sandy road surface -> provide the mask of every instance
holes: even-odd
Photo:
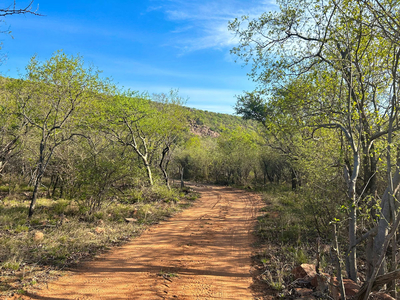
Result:
[[[99,299],[239,299],[255,299],[251,288],[252,278],[250,273],[251,265],[251,243],[255,240],[252,233],[255,220],[262,203],[257,195],[234,189],[222,187],[200,186],[195,188],[202,195],[193,206],[172,218],[153,227],[131,242],[104,255],[93,261],[85,263],[69,275],[49,284],[47,289],[42,290],[27,299],[74,299],[78,300]]]

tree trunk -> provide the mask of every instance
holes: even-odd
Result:
[[[353,198],[352,205],[350,209],[350,213],[349,218],[350,216],[349,225],[349,239],[350,245],[352,245],[356,244],[356,238],[357,216],[357,209],[355,195]],[[356,247],[353,247],[348,256],[347,257],[347,262],[346,266],[348,277],[354,281],[355,282],[357,282],[357,272],[356,251]]]
[[[356,245],[357,214],[357,203],[356,186],[356,182],[358,177],[360,164],[360,156],[358,151],[353,152],[353,160],[354,160],[352,173],[350,178],[349,170],[346,165],[344,171],[346,181],[348,185],[348,194],[350,201],[349,226],[349,241],[350,245]],[[356,282],[358,281],[357,276],[356,247],[353,247],[346,258],[346,270],[349,278]]]
[[[38,170],[38,172],[35,182],[34,188],[30,205],[29,210],[28,217],[31,218],[34,212],[36,204],[37,199],[38,189],[40,185],[42,177],[42,171],[40,170]]]
[[[150,164],[149,164],[147,159],[147,155],[144,155],[146,156],[139,154],[141,153],[138,153],[142,159],[144,163],[148,177],[150,185],[153,186],[152,172],[151,171]]]
[[[132,143],[125,143],[123,140],[119,139],[119,142],[123,144],[124,145],[128,145],[132,147],[133,149],[139,156],[142,160],[146,169],[150,185],[153,186],[152,172],[151,171],[150,165],[148,159],[148,152],[147,147],[145,143],[145,139],[141,137],[142,141],[143,139],[144,147],[144,153],[141,152],[138,147],[134,138]]]
[[[372,152],[370,159],[370,168],[369,179],[368,190],[370,195],[375,196],[377,193],[377,178],[376,174],[377,170],[377,161],[376,154],[374,148],[374,143],[371,147],[371,151],[370,154]]]
[[[296,190],[297,188],[298,183],[296,174],[293,168],[291,171],[291,178],[292,186],[292,190]]]
[[[400,278],[400,269],[395,270],[395,271],[388,273],[384,275],[378,276],[372,286],[372,290],[373,290],[385,284],[387,284],[393,280]],[[367,288],[370,282],[366,281],[359,291],[354,297],[354,299],[360,300],[365,299],[366,293],[368,289]]]
[[[391,187],[388,187],[385,192],[383,196],[381,201],[382,205],[380,213],[380,218],[378,224],[378,232],[374,240],[373,253],[374,251],[373,264],[376,267],[376,262],[381,254],[383,245],[388,232],[389,225],[389,221],[391,217],[389,200]],[[393,186],[398,186],[400,182],[400,175],[397,171],[394,177],[393,182]],[[384,260],[380,269],[377,275],[383,275],[386,265]]]
[[[373,249],[374,256],[373,259],[373,265],[376,269],[379,258],[383,253],[383,247],[388,234],[390,221],[395,222],[394,217],[391,212],[390,206],[390,197],[398,192],[400,185],[400,160],[398,160],[396,168],[396,172],[394,176],[392,181],[386,189],[381,201],[381,206],[380,219],[378,223],[378,231],[376,236],[374,240]],[[383,260],[379,270],[377,274],[380,275],[384,274],[386,266],[385,258]],[[396,228],[391,230],[398,230]]]
[[[36,171],[34,183],[34,188],[28,214],[28,217],[31,218],[34,212],[36,204],[37,198],[38,189],[41,183],[42,177],[46,168],[47,164],[45,166],[44,152],[46,144],[46,139],[44,131],[43,130],[42,140],[40,144],[39,151],[39,160],[38,165]],[[51,154],[50,153],[49,160],[51,156]]]
[[[367,266],[366,275],[366,281],[369,281],[373,273],[373,261],[374,255],[373,250],[374,240],[372,236],[371,236],[367,239],[366,248],[366,262]]]
[[[392,240],[392,251],[391,255],[392,255],[391,267],[390,271],[392,272],[396,270],[397,266],[397,233],[395,232],[393,237]],[[388,285],[388,290],[389,290],[392,297],[396,299],[398,299],[397,296],[397,289],[396,291],[397,285],[397,281],[395,277],[392,282]]]
[[[169,183],[169,179],[168,174],[166,170],[166,167],[164,167],[164,160],[170,148],[167,145],[167,147],[163,149],[162,153],[162,157],[159,166],[163,174],[166,184],[166,185],[169,190],[171,189]],[[167,163],[168,165],[168,162]]]
[[[389,222],[395,222],[396,212],[396,207],[394,199],[394,195],[397,194],[400,184],[400,175],[399,171],[400,165],[400,157],[397,158],[396,169],[395,175],[392,178],[391,167],[391,159],[390,155],[391,149],[391,129],[393,118],[391,117],[389,124],[387,164],[388,182],[388,186],[386,189],[381,201],[381,206],[380,219],[378,225],[378,232],[374,240],[374,255],[373,264],[376,268],[376,263],[382,253],[382,248],[389,230]],[[386,260],[384,259],[377,275],[383,275],[385,270],[386,264]]]
[[[345,300],[346,298],[345,290],[342,275],[341,268],[340,257],[338,241],[337,235],[336,224],[334,224],[333,230],[335,250],[335,258],[336,264],[337,278],[339,285],[339,289],[341,293],[341,300]]]
[[[148,176],[150,185],[153,186],[153,182],[152,175],[150,167],[150,166],[146,161],[145,167],[146,165],[146,169]]]
[[[181,184],[181,188],[185,187],[184,186],[184,167],[180,167],[180,174]]]

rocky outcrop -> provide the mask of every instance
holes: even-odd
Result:
[[[327,279],[315,279],[319,276],[323,276],[321,274],[317,274],[315,265],[311,264],[301,264],[301,265],[293,269],[291,273],[293,274],[296,280],[289,285],[290,293],[296,299],[311,300],[316,299],[324,293],[327,289],[326,285]],[[316,284],[321,283],[322,287],[314,286],[314,281]]]
[[[301,264],[301,265],[292,270],[291,274],[292,273],[296,279],[308,277],[308,278],[312,278],[317,274],[315,265],[311,264]]]
[[[199,125],[193,121],[191,121],[190,124],[190,132],[196,135],[203,137],[212,137],[216,138],[217,137],[221,135],[217,132],[212,130],[208,127],[204,125]]]
[[[290,289],[290,293],[294,299],[301,299],[305,300],[310,299],[318,299],[325,295],[330,294],[330,299],[339,300],[341,299],[341,295],[337,278],[325,273],[317,273],[315,265],[311,264],[302,264],[291,271],[296,280],[289,285]],[[353,299],[356,294],[360,291],[360,285],[349,279],[343,279],[344,286],[346,295],[346,299]],[[373,292],[370,296],[371,299],[376,300],[395,300],[394,298],[387,294],[380,292]]]
[[[343,279],[344,288],[345,288],[346,299],[352,299],[350,298],[357,294],[360,289],[360,286],[356,283],[350,279]],[[332,277],[330,287],[330,291],[332,296],[334,300],[339,300],[341,299],[341,295],[339,287],[339,283],[336,277]]]

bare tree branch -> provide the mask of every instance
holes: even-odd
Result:
[[[12,5],[11,5],[6,8],[0,9],[0,17],[3,17],[11,15],[30,14],[38,16],[44,16],[36,11],[38,11],[38,6],[36,10],[33,10],[33,4],[34,0],[32,0],[26,7],[22,8],[17,8],[16,1],[14,1]]]

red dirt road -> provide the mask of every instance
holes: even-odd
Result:
[[[251,244],[255,241],[252,233],[258,212],[261,207],[261,201],[258,195],[242,191],[223,187],[202,186],[193,188],[201,193],[201,197],[192,207],[153,227],[131,242],[104,255],[93,261],[85,263],[72,273],[48,285],[48,289],[41,290],[25,299],[73,299],[77,300],[102,299],[177,299],[183,300],[196,299],[253,299],[257,297],[252,291],[251,262]]]

